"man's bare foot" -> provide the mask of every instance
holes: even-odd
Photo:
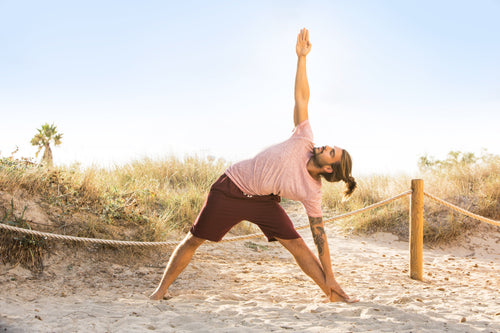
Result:
[[[173,298],[165,293],[160,292],[156,290],[149,296],[150,301],[151,300],[158,300],[167,299]]]
[[[332,290],[332,292],[329,301],[332,302],[339,302],[354,303],[359,302],[359,299],[350,299],[352,298],[346,299],[344,298],[339,295]]]

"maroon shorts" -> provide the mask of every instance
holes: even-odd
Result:
[[[270,241],[274,241],[278,238],[283,239],[295,239],[301,237],[294,228],[293,224],[288,216],[280,205],[280,197],[275,195],[257,196],[247,196],[233,183],[227,175],[223,174],[212,186],[203,207],[190,231],[195,236],[204,239],[217,242],[221,240],[226,233],[235,225],[244,220],[249,221],[256,224]]]

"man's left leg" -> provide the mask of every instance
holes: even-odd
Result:
[[[330,295],[330,301],[334,302],[339,301],[346,301],[334,292],[329,291],[326,285],[326,278],[322,267],[319,261],[314,254],[305,243],[303,239],[301,238],[287,240],[276,238],[294,257],[297,263],[304,273],[313,279],[313,280],[323,291],[327,296]]]

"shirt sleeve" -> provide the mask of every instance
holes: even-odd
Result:
[[[313,217],[322,217],[321,201],[321,197],[318,199],[303,201],[302,204],[303,204],[305,209],[308,216]]]
[[[313,141],[313,134],[312,129],[310,125],[308,118],[297,125],[294,130],[293,133],[292,137],[303,138],[309,139],[309,140]]]

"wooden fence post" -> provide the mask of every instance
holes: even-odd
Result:
[[[423,280],[423,210],[424,188],[424,183],[422,179],[413,179],[411,182],[412,195],[411,193],[410,216],[410,229],[409,233],[410,243],[410,278],[421,281]]]

